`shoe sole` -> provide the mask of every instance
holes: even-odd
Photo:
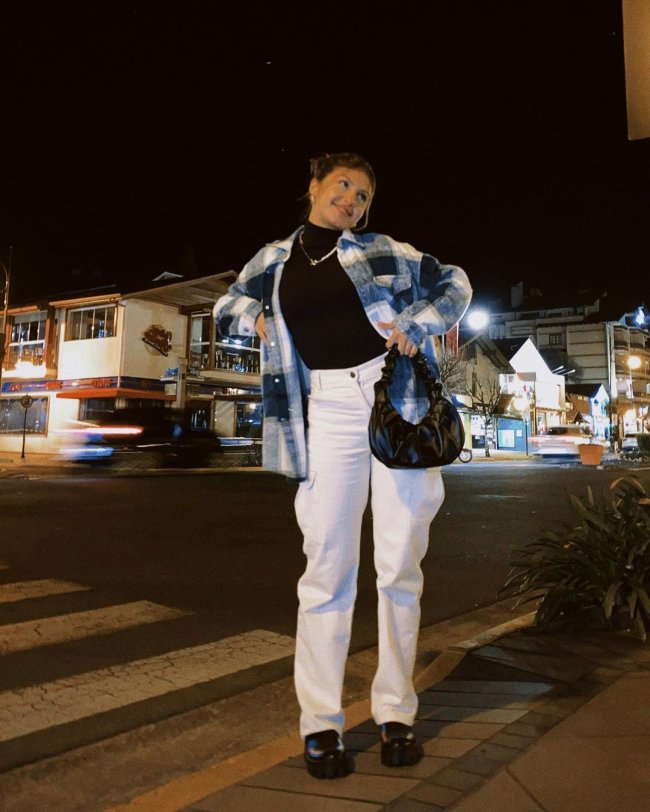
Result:
[[[308,773],[313,777],[320,779],[332,779],[341,778],[346,776],[353,772],[353,762],[348,753],[342,753],[338,752],[329,754],[317,759],[305,759]]]
[[[381,762],[383,766],[390,767],[411,766],[417,764],[422,758],[424,754],[421,745],[417,742],[413,741],[401,742],[392,742],[382,743],[381,752]]]

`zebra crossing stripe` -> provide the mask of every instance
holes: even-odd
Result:
[[[0,603],[9,603],[24,600],[74,592],[88,590],[90,587],[68,582],[51,579],[44,579],[30,581],[16,582],[9,584],[0,585]]]
[[[108,634],[115,631],[183,616],[189,613],[145,601],[139,601],[111,607],[61,615],[24,622],[0,626],[0,654],[6,654],[93,636]]]
[[[57,725],[68,723],[196,685],[259,665],[294,655],[294,638],[263,630],[255,630],[208,644],[175,651],[162,655],[139,660],[122,665],[66,677],[62,679],[14,690],[0,691],[0,741],[7,741]]]

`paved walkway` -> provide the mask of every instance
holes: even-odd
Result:
[[[419,708],[415,729],[424,746],[425,756],[417,766],[397,769],[380,765],[378,736],[365,702],[347,708],[348,727],[343,737],[355,758],[355,772],[344,779],[319,781],[306,774],[298,736],[282,738],[175,781],[117,808],[113,812],[305,812],[316,809],[320,812],[422,812],[441,809],[462,812],[644,812],[650,809],[650,647],[624,633],[542,634],[530,626],[532,614],[445,649],[418,678]]]

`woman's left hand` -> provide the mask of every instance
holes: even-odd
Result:
[[[390,348],[394,345],[396,345],[400,354],[412,357],[417,353],[418,347],[403,333],[396,327],[393,322],[378,322],[377,325],[382,329],[389,329],[393,331],[386,342],[386,347]]]

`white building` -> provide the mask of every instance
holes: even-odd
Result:
[[[598,384],[605,388],[609,401],[609,423],[618,426],[620,433],[648,430],[648,409],[650,405],[650,312],[641,304],[632,306],[629,301],[619,302],[605,293],[595,294],[587,290],[573,295],[567,293],[545,296],[533,289],[526,297],[521,283],[511,288],[511,307],[490,313],[489,336],[501,341],[531,338],[552,371],[563,373],[569,385]]]

